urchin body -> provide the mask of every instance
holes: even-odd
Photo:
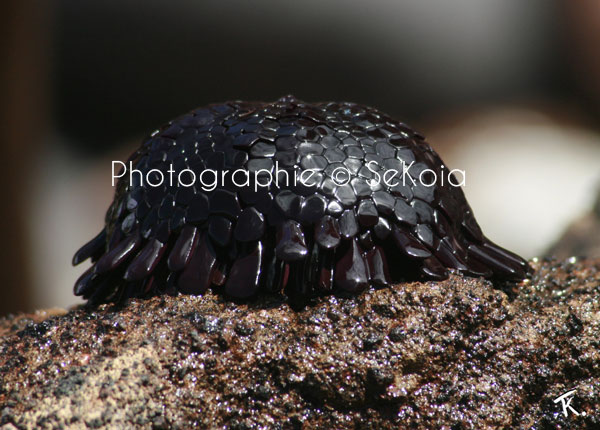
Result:
[[[384,286],[392,282],[419,276],[435,280],[447,278],[449,268],[473,276],[521,279],[529,269],[525,260],[491,243],[482,233],[463,194],[437,154],[418,133],[377,110],[350,103],[305,103],[289,96],[272,103],[231,102],[203,107],[172,121],[147,138],[125,166],[138,170],[138,175],[123,174],[117,184],[114,200],[107,213],[103,231],[75,254],[74,265],[90,257],[94,265],[75,283],[75,293],[95,302],[166,293],[201,294],[211,287],[232,297],[247,298],[263,292],[285,292],[290,297],[307,297],[339,291],[358,293],[369,285]],[[206,171],[214,172],[219,184],[210,188],[198,178]],[[160,177],[173,177],[173,170],[178,181],[160,181]],[[234,170],[248,173],[235,179]]]

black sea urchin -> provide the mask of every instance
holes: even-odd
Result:
[[[244,298],[260,293],[284,291],[289,297],[304,297],[336,291],[359,292],[370,284],[380,286],[419,275],[436,280],[447,278],[449,268],[468,275],[521,280],[528,272],[528,262],[490,242],[482,233],[460,188],[455,186],[442,161],[422,137],[403,124],[374,109],[350,103],[304,103],[289,95],[273,103],[230,102],[201,108],[172,121],[148,137],[123,167],[103,231],[74,255],[74,265],[90,257],[94,265],[78,279],[73,291],[92,302],[115,301],[125,298],[177,292],[201,294],[211,286],[231,297]]]

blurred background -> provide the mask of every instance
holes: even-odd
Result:
[[[2,161],[1,259],[0,314],[76,304],[71,285],[86,267],[70,267],[73,252],[101,229],[104,213],[112,199],[111,160],[125,160],[148,132],[177,115],[201,105],[230,99],[273,100],[289,93],[307,101],[346,100],[376,107],[422,131],[450,167],[467,170],[466,195],[484,231],[492,240],[527,257],[583,255],[600,256],[596,201],[600,176],[600,2],[594,0],[502,0],[398,0],[214,1],[180,0],[3,0],[0,15],[2,21],[0,95]]]

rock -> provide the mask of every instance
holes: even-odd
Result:
[[[437,428],[444,429],[541,428],[599,428],[600,370],[600,260],[572,260],[535,263],[534,277],[517,285],[453,276],[445,282],[407,283],[380,290],[369,290],[356,298],[326,297],[301,310],[294,310],[278,299],[266,297],[249,304],[234,304],[212,294],[132,300],[121,306],[103,305],[95,309],[78,308],[65,314],[21,315],[0,320],[0,429],[88,428],[175,429],[199,428],[266,429],[323,428]],[[575,388],[570,406],[580,414],[564,416],[561,404],[553,400]]]

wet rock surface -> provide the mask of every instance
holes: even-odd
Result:
[[[294,310],[276,298],[265,296],[250,304],[235,304],[213,294],[132,300],[120,308],[107,304],[97,308],[10,317],[0,320],[0,429],[51,429],[120,428],[145,429],[230,428],[234,429],[357,428],[438,428],[443,429],[486,428],[600,428],[600,260],[537,262],[532,278],[520,284],[492,285],[489,281],[453,276],[442,282],[406,283],[348,298],[329,296],[301,310]],[[580,415],[565,416],[553,399],[576,388],[571,405]]]

